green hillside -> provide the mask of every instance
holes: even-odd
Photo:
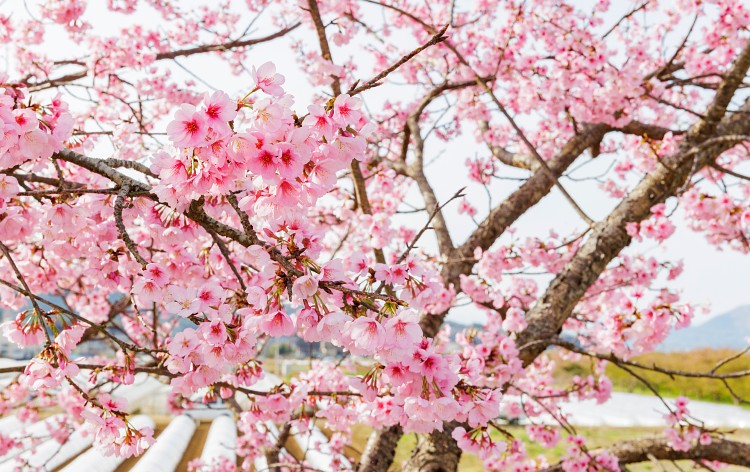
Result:
[[[750,377],[727,380],[727,386],[721,380],[704,378],[692,378],[677,376],[672,378],[668,375],[651,371],[646,369],[630,368],[636,373],[645,379],[664,396],[671,397],[682,395],[692,399],[716,402],[742,404],[742,402],[733,396],[729,389],[738,397],[750,401]],[[701,349],[688,352],[677,352],[667,353],[657,352],[635,357],[632,360],[645,365],[653,365],[672,370],[695,372],[709,372],[721,361],[737,353],[737,350],[721,349]],[[651,394],[651,392],[642,382],[624,370],[611,363],[606,367],[606,373],[612,382],[616,391]],[[592,372],[592,362],[588,358],[577,362],[564,361],[558,358],[557,362],[556,377],[560,385],[564,385],[575,375],[585,376]],[[724,365],[716,370],[717,374],[750,370],[750,355],[744,355]]]

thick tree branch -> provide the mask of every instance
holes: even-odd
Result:
[[[709,120],[714,120],[718,110],[724,113],[733,93],[744,78],[750,66],[750,46],[748,44],[735,60],[706,115],[706,119],[693,126],[676,153],[660,161],[661,165],[645,177],[621,202],[606,219],[596,224],[590,236],[580,247],[573,258],[549,285],[545,293],[527,315],[528,326],[519,336],[517,341],[524,364],[528,365],[546,348],[550,340],[554,339],[578,302],[607,266],[632,240],[625,229],[628,223],[641,221],[648,217],[653,206],[664,201],[682,188],[692,175],[710,162],[714,161],[720,154],[735,145],[736,141],[721,140],[721,136],[750,134],[750,116],[746,113],[737,113],[726,116],[719,124],[711,125]],[[741,111],[750,113],[750,101],[746,101]],[[709,144],[710,136],[718,136],[719,140]]]
[[[123,220],[124,201],[130,190],[129,184],[125,183],[121,188],[117,195],[114,206],[114,218],[119,231],[120,237],[125,244],[128,250],[144,269],[148,263],[141,255],[139,252],[136,244],[129,235]]]
[[[446,221],[442,212],[435,193],[424,172],[424,141],[422,137],[418,119],[418,115],[412,114],[408,120],[408,124],[412,138],[414,142],[414,148],[415,162],[408,167],[408,174],[417,184],[424,201],[426,210],[434,215],[432,218],[434,222],[433,225],[438,242],[440,254],[446,257],[450,257],[454,249],[454,245]]]
[[[750,444],[727,439],[713,437],[712,444],[704,445],[697,444],[686,451],[676,450],[669,446],[668,441],[662,438],[625,441],[607,449],[610,454],[618,458],[620,465],[632,464],[654,460],[671,460],[717,461],[727,464],[750,467]],[[563,472],[563,467],[561,463],[545,469],[541,472]],[[596,451],[592,451],[592,455],[596,455]]]
[[[172,51],[157,53],[156,60],[162,60],[171,59],[209,52],[222,52],[234,49],[253,46],[262,43],[270,41],[282,37],[291,32],[300,26],[301,22],[298,21],[278,31],[262,37],[243,40],[238,40],[212,45],[204,45],[191,48],[181,49]]]
[[[623,365],[651,371],[667,375],[671,377],[677,376],[681,377],[713,379],[719,380],[734,379],[750,377],[750,369],[743,370],[724,373],[717,373],[714,368],[708,372],[699,372],[669,369],[661,367],[655,364],[649,365],[634,361],[622,359],[611,353],[598,353],[578,347],[573,343],[557,338],[550,343],[572,352],[586,356],[608,361],[618,365]],[[745,353],[746,349],[737,354]]]
[[[493,156],[501,162],[509,166],[532,171],[532,172],[536,171],[539,166],[538,162],[528,154],[510,152],[500,146],[487,142],[486,143]],[[480,124],[480,128],[483,134],[486,134],[489,130],[489,123],[483,120]]]
[[[384,472],[388,470],[393,462],[397,445],[403,433],[403,429],[400,425],[397,425],[374,430],[369,437],[357,468],[358,472]]]
[[[444,424],[444,431],[435,431],[427,436],[419,436],[417,445],[413,451],[411,458],[403,465],[402,472],[444,472],[457,470],[460,454],[455,454],[455,442],[451,436],[452,431],[461,424],[455,422]]]

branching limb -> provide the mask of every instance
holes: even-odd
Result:
[[[281,471],[279,460],[280,453],[290,436],[292,423],[290,422],[285,422],[281,427],[277,438],[273,445],[265,451],[265,456],[270,472],[277,472]]]
[[[109,166],[115,168],[127,168],[132,169],[154,178],[159,177],[151,171],[148,167],[140,162],[114,158],[109,158],[102,160]]]
[[[114,218],[121,238],[130,252],[137,261],[138,261],[144,269],[148,263],[140,254],[136,245],[129,235],[123,220],[124,199],[128,195],[130,188],[126,182],[121,188],[116,198],[114,206]]]
[[[713,369],[707,372],[697,372],[669,369],[658,366],[656,364],[648,365],[634,361],[621,359],[610,353],[608,354],[597,353],[581,348],[570,342],[557,338],[550,343],[572,352],[586,356],[608,361],[618,365],[623,365],[665,374],[671,377],[678,376],[692,378],[703,378],[721,380],[742,378],[750,376],[750,369],[725,373],[718,373]],[[735,359],[747,351],[747,348],[731,358]]]
[[[719,437],[713,437],[711,444],[706,445],[696,444],[686,451],[676,450],[670,446],[668,441],[662,438],[625,441],[606,449],[608,453],[618,458],[620,465],[633,464],[653,460],[681,460],[714,461],[740,466],[750,467],[750,444]],[[562,463],[545,469],[540,472],[563,472]]]
[[[301,22],[296,22],[291,25],[264,37],[244,40],[237,40],[219,44],[211,45],[205,45],[189,48],[157,53],[155,59],[157,61],[167,60],[172,59],[210,52],[221,52],[239,48],[248,47],[273,40],[286,35],[300,26]],[[81,79],[86,78],[90,72],[87,68],[82,70],[40,82],[31,83],[25,82],[28,87],[29,91],[34,92],[50,88],[66,85]]]
[[[396,62],[365,83],[360,85],[348,92],[351,97],[371,88],[375,87],[381,84],[381,81],[404,64],[426,49],[443,41],[447,38],[444,35],[449,25],[445,25],[441,30],[431,37],[429,41],[415,49],[401,58]]]

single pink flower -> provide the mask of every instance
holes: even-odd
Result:
[[[268,334],[273,337],[288,336],[292,335],[295,331],[294,325],[290,317],[278,310],[276,313],[264,315],[262,322],[262,329]]]
[[[309,275],[305,275],[297,278],[293,285],[293,292],[295,296],[301,300],[308,299],[317,293],[318,289],[318,281],[313,277]]]
[[[166,130],[170,139],[175,146],[180,148],[195,147],[204,144],[208,128],[204,114],[197,111],[194,106],[187,104],[183,104],[175,114],[174,120],[169,123]]]
[[[39,121],[36,114],[33,110],[26,108],[22,109],[17,109],[13,111],[14,118],[16,123],[18,127],[17,134],[23,134],[38,128],[39,124]]]
[[[362,105],[361,101],[357,98],[352,97],[347,94],[341,94],[335,99],[333,110],[333,118],[339,127],[345,128],[349,125],[354,125],[361,119],[362,113],[360,110]]]
[[[382,325],[374,319],[366,317],[360,317],[353,321],[350,326],[349,334],[355,346],[369,353],[376,352],[384,346],[386,339],[386,332]]]
[[[224,91],[215,91],[212,95],[206,94],[203,100],[202,110],[207,124],[216,132],[222,135],[231,131],[228,122],[233,121],[237,114],[236,103]]]
[[[324,108],[318,105],[308,105],[308,114],[303,121],[303,126],[307,126],[314,129],[327,139],[330,140],[333,136],[335,129],[335,125]]]
[[[274,64],[270,62],[266,62],[257,68],[253,67],[251,71],[251,75],[256,84],[257,87],[267,94],[275,96],[281,96],[284,92],[281,86],[285,81],[284,76],[276,73],[276,69]]]

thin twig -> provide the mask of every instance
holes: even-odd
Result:
[[[221,253],[232,271],[237,279],[243,291],[243,292],[247,292],[247,288],[239,272],[233,262],[232,262],[230,253],[225,243],[215,232],[211,230],[207,230],[218,247]]]
[[[348,92],[351,97],[371,88],[381,85],[380,81],[396,70],[401,66],[426,49],[443,41],[447,38],[443,35],[450,25],[446,25],[434,35],[425,43],[404,56],[392,65],[365,83],[355,88]]]

